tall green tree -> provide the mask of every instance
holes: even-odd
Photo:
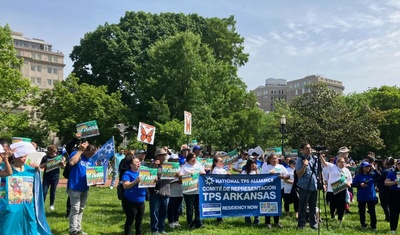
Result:
[[[51,128],[62,140],[67,141],[73,137],[76,132],[76,124],[93,120],[97,120],[101,136],[91,138],[90,142],[97,144],[102,144],[109,140],[113,135],[117,142],[121,142],[122,138],[118,128],[115,125],[119,123],[123,123],[127,121],[127,115],[129,115],[129,109],[121,101],[121,96],[120,92],[115,92],[107,95],[107,88],[104,86],[97,87],[83,83],[78,85],[79,79],[72,74],[64,81],[55,83],[53,89],[43,91],[37,101],[43,119],[49,123]]]
[[[400,88],[395,86],[383,86],[379,88],[373,88],[364,93],[360,95],[367,101],[371,108],[379,110],[383,112],[384,117],[384,121],[380,123],[379,128],[381,136],[384,142],[385,148],[380,151],[381,154],[389,156],[400,156],[400,93]]]
[[[307,141],[314,145],[320,144],[335,152],[342,146],[346,146],[351,147],[354,151],[367,145],[374,148],[383,148],[383,143],[378,126],[383,117],[375,110],[371,109],[367,106],[354,108],[347,105],[344,98],[334,91],[329,89],[325,85],[317,84],[309,84],[310,91],[295,99],[290,105],[292,113],[292,119],[288,119],[288,126],[290,129],[290,146],[299,146],[301,142]]]
[[[236,31],[234,17],[224,18],[205,18],[192,13],[188,15],[171,13],[152,14],[141,12],[127,12],[118,24],[107,24],[100,26],[94,31],[86,34],[78,46],[74,47],[71,57],[74,63],[74,71],[82,82],[95,85],[106,85],[109,92],[122,90],[123,102],[129,106],[133,112],[130,120],[134,123],[142,121],[152,124],[158,123],[162,125],[174,119],[183,120],[183,110],[190,111],[193,115],[193,126],[199,141],[224,146],[230,145],[235,146],[251,140],[251,136],[235,126],[237,124],[247,124],[247,121],[255,121],[244,114],[254,115],[255,101],[246,91],[246,86],[237,75],[237,66],[243,65],[248,59],[248,55],[243,52],[243,45],[244,39]]]
[[[25,106],[29,104],[30,99],[34,96],[37,89],[31,87],[29,79],[23,77],[21,70],[23,64],[22,60],[17,58],[17,53],[13,45],[13,41],[11,35],[11,30],[7,24],[4,27],[0,26],[0,82],[1,86],[0,93],[0,136],[9,138],[20,133],[19,130],[23,131],[29,129],[31,125],[29,123],[30,118],[28,112],[24,110]]]

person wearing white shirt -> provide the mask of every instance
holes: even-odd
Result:
[[[277,156],[278,155],[272,154],[267,158],[267,161],[263,164],[261,172],[261,174],[279,174],[279,178],[281,179],[281,188],[282,192],[281,195],[283,195],[284,180],[288,180],[290,177],[287,170],[283,165],[279,164],[279,160]],[[274,216],[274,223],[276,227],[280,228],[284,227],[279,223],[279,216]],[[272,227],[270,220],[270,216],[265,216],[265,220],[266,222],[267,228],[271,229]],[[277,200],[282,200],[282,198],[281,198]]]
[[[242,171],[243,166],[246,164],[247,159],[249,155],[248,152],[245,151],[241,153],[241,157],[235,164],[233,168],[233,171],[241,173]]]
[[[243,170],[241,174],[249,174],[247,175],[259,174],[257,165],[254,160],[247,160],[246,165],[245,165]],[[247,216],[246,218],[245,216],[245,223],[249,225],[251,225],[251,218]],[[259,218],[258,216],[254,216],[254,225],[259,225]]]
[[[297,191],[293,184],[294,182],[294,173],[296,161],[292,159],[290,159],[288,163],[288,167],[286,168],[290,177],[289,179],[284,181],[285,182],[284,187],[284,208],[287,215],[288,216],[290,216],[289,208],[290,204],[294,204],[295,217],[297,218],[298,216],[298,212],[299,200]]]
[[[330,205],[331,217],[333,218],[335,217],[334,212],[336,208],[337,211],[338,219],[341,226],[346,204],[347,187],[351,187],[352,181],[352,177],[351,173],[345,166],[345,159],[342,157],[338,157],[336,160],[336,165],[332,164],[333,163],[326,162],[322,154],[320,158],[322,163],[322,164],[326,169],[328,173],[328,184],[327,191],[330,196]],[[343,185],[344,189],[340,191],[334,193],[332,186],[332,183],[338,183]]]
[[[228,172],[225,168],[224,170],[223,159],[220,157],[216,157],[213,159],[213,163],[211,169],[212,174],[230,175],[231,174],[228,167]],[[218,223],[224,222],[222,221],[224,220],[220,217],[216,219]]]
[[[192,229],[196,228],[205,227],[200,220],[199,199],[199,190],[197,190],[184,193],[184,198],[186,205],[186,217],[188,226]],[[196,161],[196,155],[190,152],[186,157],[186,163],[181,166],[180,172],[180,176],[191,174],[206,174],[206,173],[202,165]],[[193,218],[193,209],[195,214],[194,221]]]

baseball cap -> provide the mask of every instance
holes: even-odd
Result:
[[[193,147],[193,151],[200,150],[202,150],[202,146],[201,148],[199,145],[197,145]]]

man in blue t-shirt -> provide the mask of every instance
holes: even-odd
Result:
[[[91,145],[87,142],[83,142],[79,147],[78,151],[72,153],[69,162],[71,169],[67,184],[68,186],[68,194],[70,198],[71,209],[69,217],[69,234],[74,235],[81,234],[85,234],[82,230],[81,224],[83,213],[87,200],[89,187],[87,186],[86,169],[89,166],[94,166],[93,162],[91,158],[96,151],[96,146]]]
[[[113,189],[113,187],[115,183],[116,179],[119,174],[119,167],[121,160],[125,158],[125,151],[122,147],[119,151],[119,153],[115,154],[114,159],[114,163],[112,175],[112,179],[110,185],[110,189]]]

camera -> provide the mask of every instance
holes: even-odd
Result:
[[[314,146],[313,149],[318,152],[325,151],[326,149],[326,147],[325,146],[317,145],[318,146]]]

